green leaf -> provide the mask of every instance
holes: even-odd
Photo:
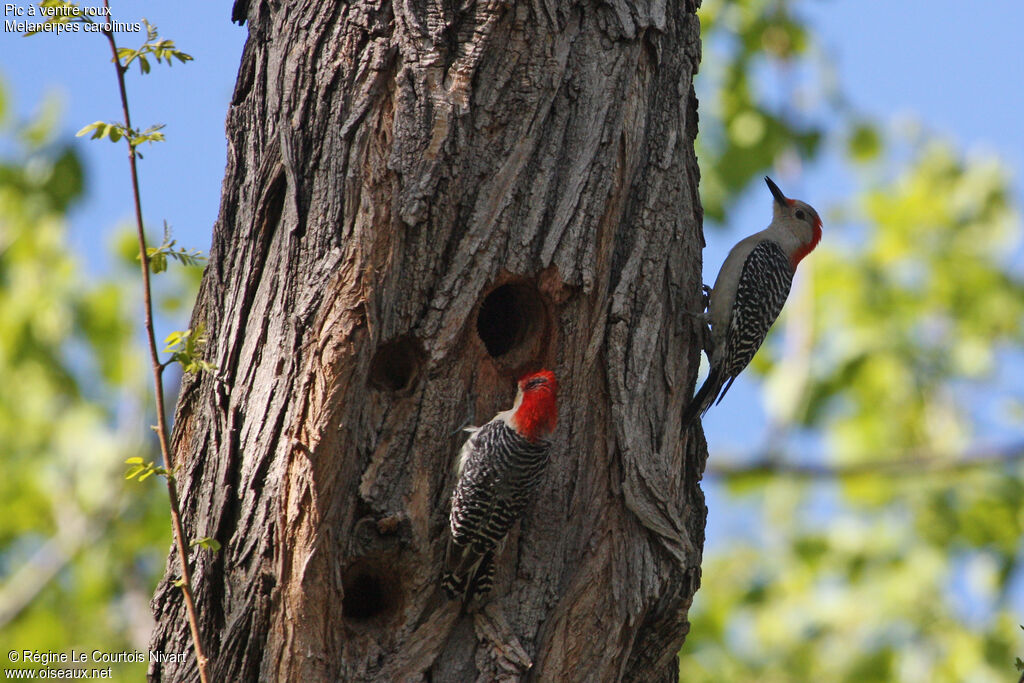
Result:
[[[150,259],[151,271],[155,273],[163,272],[167,267],[167,260],[172,259],[186,266],[200,266],[207,259],[199,250],[188,250],[184,248],[175,248],[176,241],[170,238],[170,229],[165,220],[164,227],[164,242],[160,246],[147,248],[147,253]],[[152,135],[160,135],[158,132]]]
[[[205,549],[214,552],[221,550],[221,544],[215,539],[211,537],[203,537],[192,541],[191,543],[192,547],[197,545]]]
[[[133,148],[136,148],[144,142],[161,142],[165,141],[164,134],[160,131],[165,127],[163,123],[148,127],[145,131],[140,132],[132,130],[131,135],[130,143]]]
[[[172,352],[176,347],[182,343],[184,333],[180,331],[174,331],[165,338],[165,345],[164,352]]]
[[[167,267],[167,259],[165,253],[155,248],[149,248],[148,258],[151,271],[156,274],[166,271]]]
[[[76,137],[81,137],[92,131],[94,131],[102,127],[106,127],[108,125],[102,121],[97,121],[93,123],[86,126],[81,129],[76,133]],[[94,133],[93,138],[97,137]]]
[[[157,465],[151,461],[147,463],[140,457],[134,457],[126,460],[125,463],[130,465],[125,474],[125,480],[136,478],[141,482],[154,475],[166,476],[170,477],[171,473],[166,468]]]
[[[81,137],[92,131],[91,139],[101,139],[109,136],[111,141],[116,143],[123,137],[128,137],[129,132],[123,125],[119,124],[100,121],[97,121],[84,127],[77,132],[76,136]]]
[[[172,332],[165,340],[164,353],[170,353],[171,357],[168,362],[176,362],[182,365],[184,371],[188,373],[195,373],[216,370],[216,366],[206,361],[201,359],[202,349],[206,342],[204,325],[200,325],[194,330],[190,329],[184,331]]]

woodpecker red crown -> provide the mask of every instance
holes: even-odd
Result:
[[[558,383],[554,373],[545,369],[538,372],[525,375],[518,381],[518,386],[523,396],[519,407],[513,417],[516,428],[527,440],[534,441],[550,433],[555,429],[557,421],[557,399]]]

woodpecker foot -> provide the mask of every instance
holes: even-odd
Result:
[[[688,311],[683,311],[684,315],[698,322],[704,326],[709,326],[709,317],[707,313],[703,312],[696,313]]]
[[[700,342],[705,353],[710,361],[712,349],[712,343],[711,330],[709,322],[709,315],[706,313],[693,313],[688,311],[684,311],[684,315],[693,319],[698,323],[700,338]]]
[[[702,284],[702,304],[701,313],[695,314],[687,312],[687,315],[698,320],[700,324],[701,334],[701,341],[702,347],[709,360],[711,359],[712,345],[712,341],[710,325],[710,296],[713,289],[706,284]]]
[[[706,324],[701,326],[702,338],[702,343],[703,349],[709,361],[711,360],[713,348],[711,329],[709,325]]]
[[[706,285],[702,285],[702,290],[701,307],[699,313],[692,313],[688,311],[683,312],[688,316],[700,320],[703,324],[710,325],[710,319],[709,311],[710,303],[710,296],[712,289]]]

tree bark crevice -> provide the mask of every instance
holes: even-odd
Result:
[[[696,309],[700,288],[701,219],[693,145],[697,112],[691,84],[700,57],[695,7],[658,0],[618,0],[602,5],[486,0],[461,8],[435,1],[243,4],[251,30],[228,120],[229,152],[221,210],[192,325],[205,324],[215,373],[185,380],[173,436],[188,535],[216,533],[221,552],[194,551],[196,596],[216,680],[674,680],[675,655],[687,630],[686,612],[699,582],[705,508],[699,484],[707,446],[679,421],[697,371],[698,331],[683,311]],[[483,603],[461,609],[438,590],[454,461],[467,417],[477,425],[511,404],[517,373],[544,365],[560,379],[560,419],[550,466],[537,497],[498,553],[495,589]],[[172,561],[155,598],[154,649],[186,652],[188,639]],[[195,664],[166,662],[151,669],[153,679],[188,680]]]

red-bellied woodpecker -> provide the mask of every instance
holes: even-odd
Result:
[[[772,180],[766,176],[765,180],[774,197],[772,221],[767,228],[744,239],[734,246],[725,260],[710,294],[706,319],[711,326],[709,352],[710,374],[684,412],[684,424],[688,425],[698,415],[704,415],[711,405],[721,401],[735,379],[752,359],[781,310],[788,296],[795,270],[801,259],[813,250],[820,240],[822,224],[817,212],[808,204],[786,197]]]
[[[493,558],[499,545],[523,511],[537,488],[547,464],[551,443],[543,438],[555,429],[557,418],[557,380],[551,371],[542,370],[519,379],[517,395],[512,409],[499,413],[483,427],[466,429],[472,433],[461,450],[457,463],[457,480],[451,501],[450,534],[445,556],[445,569],[441,584],[450,597],[464,596],[466,602],[490,589],[494,571]]]

